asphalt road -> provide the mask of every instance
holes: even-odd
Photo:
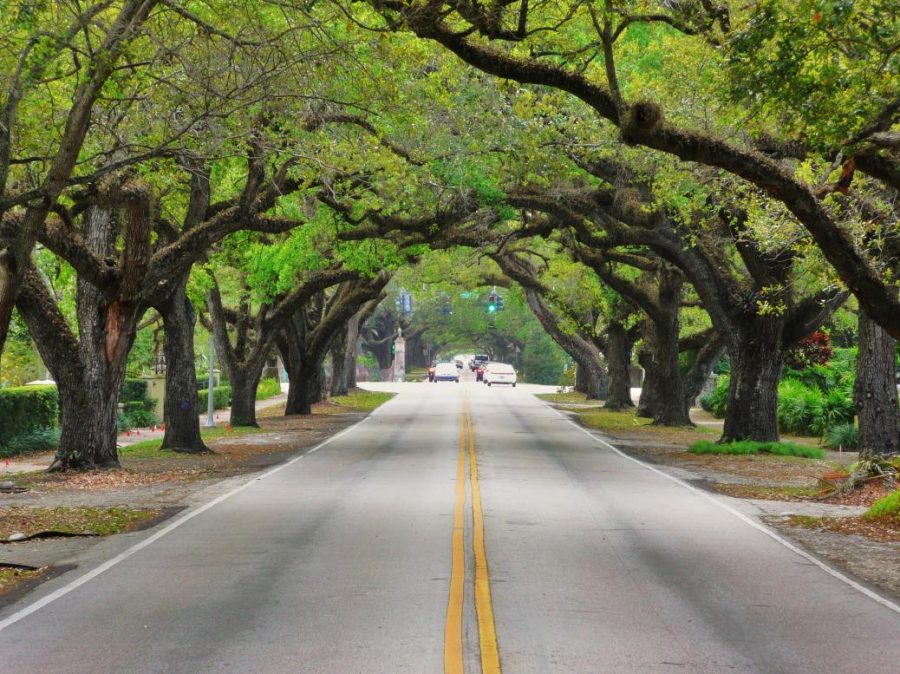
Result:
[[[0,613],[0,672],[304,672],[397,674],[401,672],[570,673],[740,672],[893,674],[900,670],[900,612],[834,577],[723,505],[727,501],[698,492],[613,451],[531,396],[527,390],[452,383],[397,385],[402,393],[371,417],[312,453],[256,479],[232,484],[218,499],[155,530],[126,535],[92,548],[94,556]]]

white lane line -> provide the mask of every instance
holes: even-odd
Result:
[[[733,515],[747,524],[763,533],[832,576],[866,596],[896,613],[900,613],[900,605],[862,585],[798,547],[763,524],[753,519],[712,495],[627,454],[605,441],[599,436],[568,418],[546,402],[542,401],[548,408],[567,422],[601,445],[611,450],[622,457],[639,465],[691,491]]]
[[[144,549],[194,518],[241,492],[257,482],[265,479],[283,470],[334,441],[349,433],[372,417],[368,416],[355,424],[332,436],[300,455],[280,465],[197,508],[183,515],[156,533],[131,547],[64,586],[0,621],[0,631],[14,624],[66,595],[140,551]]]

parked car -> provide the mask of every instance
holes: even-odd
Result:
[[[496,384],[507,384],[515,387],[517,382],[517,376],[515,370],[511,365],[503,363],[489,363],[484,370],[484,382],[489,386]]]
[[[442,362],[435,365],[434,381],[452,381],[459,382],[459,372],[454,363]]]

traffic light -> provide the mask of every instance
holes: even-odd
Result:
[[[499,311],[503,310],[504,306],[504,301],[502,296],[498,295],[496,297],[496,307],[497,311]]]

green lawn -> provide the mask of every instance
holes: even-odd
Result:
[[[397,394],[388,392],[374,392],[361,389],[354,389],[346,396],[333,397],[328,400],[331,404],[346,408],[346,411],[361,412],[371,412],[392,398]]]
[[[572,391],[568,393],[559,393],[537,394],[538,398],[549,402],[562,403],[583,403],[588,402],[584,393]],[[591,403],[602,404],[602,401],[590,401]]]
[[[118,453],[121,458],[141,459],[146,458],[154,458],[164,454],[174,456],[178,454],[169,450],[159,450],[163,439],[159,439],[147,440],[119,448]],[[218,426],[214,428],[201,428],[201,437],[206,442],[226,436],[232,437],[242,435],[248,435],[265,431],[256,427],[236,427],[229,429],[225,426]]]

